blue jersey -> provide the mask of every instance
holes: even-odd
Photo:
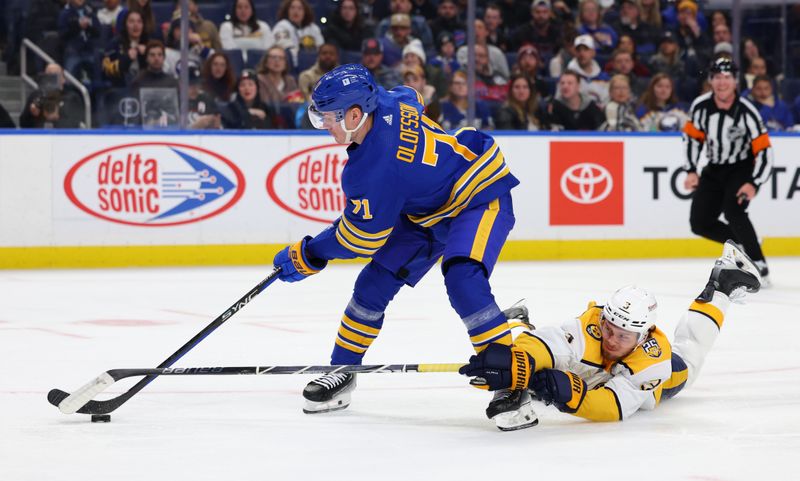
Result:
[[[435,122],[423,115],[423,99],[413,88],[402,86],[389,91],[379,88],[378,108],[373,113],[372,126],[361,144],[351,144],[348,148],[348,159],[342,174],[342,188],[346,198],[347,206],[341,217],[307,244],[308,254],[317,259],[335,259],[372,256],[384,245],[402,216],[426,229],[453,218],[469,207],[488,203],[506,193],[520,182],[511,173],[498,146],[492,137],[472,128],[463,128],[452,134],[447,133]]]

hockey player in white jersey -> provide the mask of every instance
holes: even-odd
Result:
[[[520,334],[511,346],[493,344],[469,361],[459,372],[472,377],[471,384],[493,390],[529,391],[534,398],[553,405],[563,412],[594,421],[622,421],[641,409],[651,410],[676,394],[695,380],[722,326],[728,306],[748,293],[757,293],[761,284],[759,272],[750,259],[729,240],[724,246],[723,255],[716,261],[707,285],[689,307],[676,329],[673,344],[656,325],[657,302],[653,295],[641,287],[627,286],[615,292],[603,307],[591,302],[584,314],[561,326],[545,327]],[[513,430],[516,423],[536,415],[528,402],[504,413],[488,413],[502,430]]]

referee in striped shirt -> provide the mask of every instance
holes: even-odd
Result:
[[[737,79],[737,67],[729,57],[717,57],[709,66],[709,77],[711,91],[696,98],[691,106],[690,119],[684,127],[683,138],[687,163],[684,168],[687,172],[684,185],[687,190],[694,190],[690,214],[691,229],[695,234],[722,243],[731,239],[742,245],[761,272],[767,286],[768,268],[754,229],[747,212],[748,205],[771,174],[773,151],[764,123],[757,109],[746,98],[740,97],[736,91]],[[708,161],[701,174],[697,171],[703,145]],[[721,212],[728,223],[718,220]]]

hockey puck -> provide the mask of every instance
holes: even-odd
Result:
[[[106,423],[110,422],[111,418],[110,414],[98,414],[96,415],[92,415],[91,418],[91,422],[94,423]]]

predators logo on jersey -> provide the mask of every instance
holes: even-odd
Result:
[[[647,355],[653,358],[657,358],[661,356],[662,352],[661,348],[658,343],[656,339],[653,338],[645,342],[642,346],[642,348]]]
[[[597,340],[601,340],[601,332],[597,324],[589,324],[586,328],[586,332],[593,338]]]

